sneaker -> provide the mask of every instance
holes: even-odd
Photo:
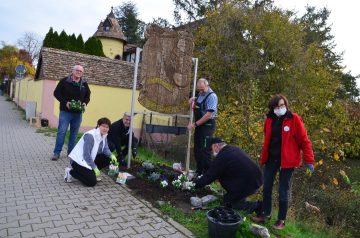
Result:
[[[96,177],[96,181],[99,182],[103,180],[99,177]]]
[[[67,183],[71,183],[72,181],[72,177],[70,173],[71,169],[71,168],[68,167],[66,168],[65,169],[64,181]]]
[[[285,228],[285,221],[283,220],[277,220],[276,223],[271,227],[276,230],[281,230]]]
[[[51,160],[55,161],[59,159],[60,155],[54,154],[53,155],[51,158]]]

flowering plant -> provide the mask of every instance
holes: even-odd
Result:
[[[176,181],[175,179],[172,183],[172,184],[175,188],[180,189],[182,187],[182,183],[178,178]]]
[[[183,191],[184,190],[193,191],[195,190],[195,183],[194,183],[190,181],[186,182],[184,182],[182,186]]]
[[[157,181],[160,177],[160,174],[155,172],[152,172],[148,177],[149,180],[155,182],[153,181]]]
[[[146,171],[153,170],[154,169],[154,165],[149,161],[144,161],[142,164],[142,166]]]
[[[164,180],[160,182],[160,187],[163,188],[167,187],[168,186],[168,182],[165,180]]]

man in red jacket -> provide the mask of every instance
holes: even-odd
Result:
[[[289,193],[294,168],[301,167],[301,153],[306,165],[311,172],[314,170],[314,156],[311,143],[309,139],[304,125],[300,116],[288,110],[288,101],[284,95],[275,95],[270,99],[268,107],[269,112],[265,121],[264,130],[264,142],[262,152],[262,157],[260,163],[264,167],[263,209],[264,208],[263,214],[252,219],[257,222],[264,222],[266,218],[271,216],[272,202],[272,190],[276,174],[279,172],[279,208],[278,219],[273,228],[276,229],[283,229],[285,226],[285,221],[288,207]]]

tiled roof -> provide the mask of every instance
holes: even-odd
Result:
[[[37,80],[41,79],[54,80],[58,80],[70,74],[74,65],[79,64],[83,66],[85,71],[84,76],[88,82],[88,83],[98,85],[125,88],[132,88],[134,68],[134,64],[128,62],[90,55],[74,52],[51,48],[42,48],[35,78]],[[140,68],[138,72],[141,72]]]
[[[113,13],[113,10],[111,10],[104,22],[102,20],[100,23],[97,30],[94,35],[96,37],[105,37],[119,39],[125,41],[127,41],[127,38],[126,38],[118,21],[115,17]],[[109,26],[109,30],[107,31],[105,30],[105,26]]]

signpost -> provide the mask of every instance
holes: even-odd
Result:
[[[17,72],[17,77],[19,81],[18,91],[17,106],[18,108],[19,106],[20,100],[19,102],[20,94],[21,80],[23,77],[23,76],[26,72],[26,68],[24,64],[20,64],[15,67],[16,74]]]

